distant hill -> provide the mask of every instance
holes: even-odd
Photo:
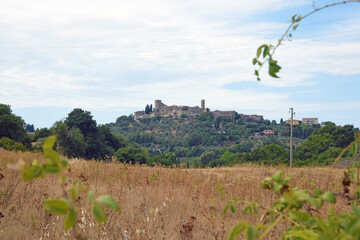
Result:
[[[191,157],[198,157],[205,152],[215,151],[221,149],[234,152],[249,152],[255,148],[260,148],[266,145],[273,144],[277,144],[288,148],[289,136],[289,125],[284,123],[279,124],[275,121],[260,119],[255,119],[242,115],[237,114],[232,117],[215,117],[213,113],[209,112],[205,112],[192,118],[184,116],[179,118],[169,117],[165,118],[160,116],[135,120],[133,115],[119,117],[115,123],[106,124],[113,133],[119,133],[127,137],[129,140],[137,143],[148,150],[151,155],[154,155],[167,152],[174,152],[178,158]],[[315,129],[320,128],[319,125],[310,126],[302,124],[294,126],[294,141],[295,145],[299,145],[303,140],[312,134]]]

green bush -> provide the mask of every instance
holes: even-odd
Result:
[[[23,151],[28,151],[27,147],[21,143],[19,142],[17,142],[6,137],[2,137],[1,139],[0,137],[0,147],[1,147],[7,150],[12,151],[20,151],[25,152]]]

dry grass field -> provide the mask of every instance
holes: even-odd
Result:
[[[78,217],[77,232],[81,234],[82,239],[226,239],[228,230],[237,222],[244,220],[254,223],[260,218],[262,211],[256,216],[242,216],[240,211],[243,206],[238,205],[235,215],[229,211],[224,217],[222,212],[226,202],[216,190],[216,185],[224,185],[224,191],[227,195],[250,201],[257,199],[260,204],[270,206],[278,198],[272,192],[261,188],[261,182],[265,177],[270,176],[279,169],[292,178],[291,184],[307,190],[318,188],[325,190],[342,191],[341,179],[344,169],[326,168],[298,168],[255,166],[242,166],[230,168],[206,169],[173,169],[91,161],[72,159],[69,166],[66,176],[69,182],[79,181],[86,190],[80,193],[80,197],[76,203],[76,207],[80,209]],[[21,174],[13,170],[7,168],[7,164],[16,162],[21,158],[29,164],[35,158],[42,159],[40,154],[10,152],[0,149],[0,209],[1,213],[0,222],[0,239],[73,239],[72,232],[64,230],[63,218],[55,216],[44,210],[43,201],[48,198],[61,198],[61,191],[55,176],[47,176],[43,179],[37,179],[31,182],[25,182],[21,180]],[[88,189],[93,189],[97,195],[110,194],[117,200],[122,208],[121,212],[108,211],[108,222],[103,225],[98,225],[90,214],[86,196]],[[279,239],[279,233],[287,227],[279,225],[268,239]],[[337,206],[337,211],[342,212],[348,211],[350,207],[340,200]],[[324,216],[327,212],[327,205],[319,214]]]

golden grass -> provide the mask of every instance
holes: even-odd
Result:
[[[238,211],[233,215],[230,211],[223,217],[222,212],[226,202],[220,196],[216,190],[216,185],[225,185],[224,191],[227,195],[250,201],[258,199],[260,204],[270,206],[278,198],[272,192],[261,188],[262,179],[271,175],[280,168],[284,173],[292,178],[291,184],[310,191],[315,188],[319,188],[325,191],[330,190],[341,191],[341,180],[343,169],[325,168],[298,168],[255,166],[243,166],[228,168],[206,169],[168,169],[160,167],[134,166],[116,163],[107,163],[72,159],[66,174],[69,184],[75,181],[80,182],[87,190],[81,192],[79,200],[75,203],[79,210],[77,229],[82,237],[90,239],[226,239],[227,233],[231,226],[242,220],[250,221],[255,224],[263,212],[254,217],[249,216],[243,217],[240,213],[241,206],[237,206]],[[53,216],[44,210],[42,201],[48,198],[61,198],[61,192],[55,176],[48,176],[43,179],[37,179],[32,182],[25,182],[21,180],[21,174],[11,169],[7,169],[6,164],[14,162],[21,158],[27,163],[36,158],[41,158],[40,154],[10,152],[0,149],[0,172],[4,177],[0,182],[0,210],[4,216],[0,220],[0,239],[73,239],[72,232],[64,230],[62,217]],[[107,225],[98,225],[93,219],[89,211],[86,195],[89,189],[93,189],[97,195],[110,194],[119,202],[122,209],[120,213],[109,211]],[[278,239],[280,232],[284,230],[287,226],[280,225],[271,235],[268,239]],[[348,212],[349,208],[344,202],[337,205],[337,212]],[[328,205],[318,214],[323,215],[327,214]]]

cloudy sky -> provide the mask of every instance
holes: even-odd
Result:
[[[313,0],[166,0],[162,1],[136,0],[66,0],[58,1],[32,0],[0,0],[0,103],[11,105],[13,112],[37,128],[51,126],[56,121],[65,118],[71,110],[78,107],[91,112],[97,122],[103,124],[115,121],[118,116],[131,114],[160,99],[167,105],[200,105],[201,98],[206,100],[206,106],[212,110],[235,110],[239,113],[264,115],[269,120],[289,119],[289,108],[293,107],[296,113],[295,118],[318,117],[320,121],[332,121],[340,125],[353,124],[360,128],[360,3],[350,3],[321,11],[304,20],[293,35],[293,40],[280,47],[276,55],[282,68],[279,79],[272,79],[262,72],[262,81],[258,82],[253,74],[252,59],[255,55],[257,47],[264,43],[275,44],[288,25],[293,14],[305,14],[313,9]],[[318,1],[314,5],[318,7],[333,1]]]

